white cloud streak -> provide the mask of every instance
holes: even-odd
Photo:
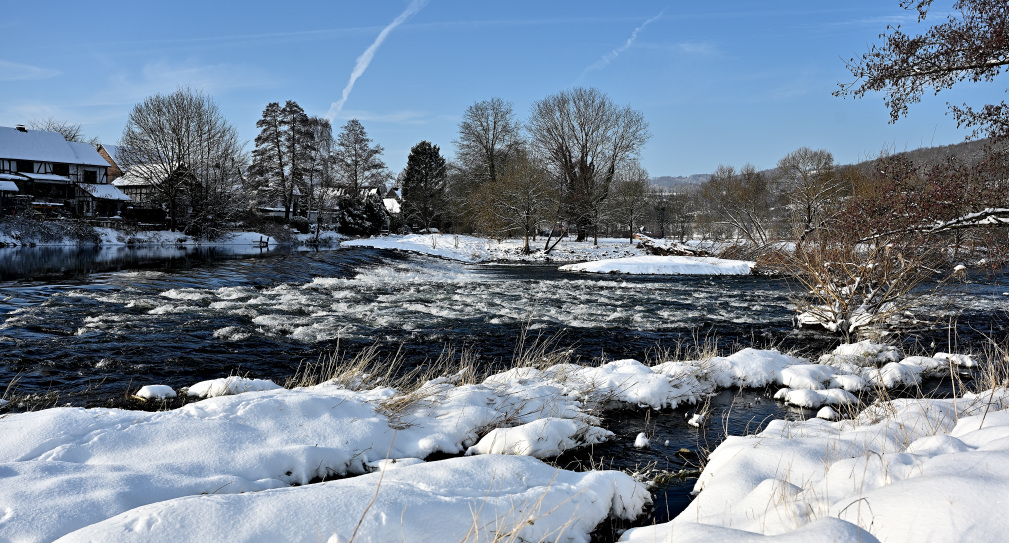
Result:
[[[6,61],[0,59],[0,81],[14,81],[37,80],[59,76],[59,71]]]
[[[622,53],[632,46],[638,35],[641,32],[651,23],[662,17],[664,10],[657,15],[647,20],[634,30],[632,34],[624,44],[605,55],[593,64],[585,69],[578,78],[579,81],[585,77],[588,73],[605,68]]]
[[[333,103],[326,115],[327,120],[333,121],[342,109],[350,94],[357,80],[366,70],[378,49],[392,30],[404,22],[410,17],[420,11],[426,4],[428,0],[413,0],[407,8],[391,23],[383,29],[372,44],[358,57],[354,68],[339,100]]]

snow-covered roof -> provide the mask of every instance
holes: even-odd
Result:
[[[72,148],[78,159],[75,164],[103,167],[109,167],[108,161],[98,153],[96,149],[89,143],[75,142],[66,142]]]
[[[15,192],[19,190],[17,186],[13,181],[5,180],[0,180],[0,191],[13,191]]]
[[[130,201],[130,198],[116,187],[110,184],[91,184],[79,183],[80,188],[86,191],[94,197],[101,199],[111,200]]]
[[[0,173],[0,180],[19,181],[27,180],[26,178],[20,175],[14,174],[4,173]]]
[[[401,212],[400,203],[394,198],[385,198],[383,202],[388,212],[392,214],[397,214]]]
[[[112,184],[119,187],[126,186],[148,186],[152,185],[152,179],[162,179],[168,176],[165,173],[166,167],[155,164],[137,164],[125,171],[124,175],[112,181]]]
[[[89,144],[85,143],[67,142],[62,135],[56,132],[50,132],[34,130],[21,131],[11,127],[0,127],[0,158],[19,160],[98,166],[104,167],[108,165],[107,161]]]
[[[59,183],[69,183],[70,181],[69,177],[60,175],[52,174],[30,173],[24,172],[20,174],[35,181]]]

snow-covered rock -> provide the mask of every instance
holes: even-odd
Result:
[[[544,418],[516,427],[494,429],[486,435],[475,445],[466,450],[466,455],[481,454],[501,454],[533,456],[539,458],[548,458],[555,457],[566,450],[589,444],[601,443],[613,437],[613,433],[603,429],[570,419]]]
[[[174,398],[177,396],[175,391],[170,386],[164,385],[148,385],[141,387],[135,395],[136,396],[143,399],[151,399],[162,400]]]
[[[188,388],[187,395],[191,397],[198,397],[205,398],[261,391],[282,389],[282,387],[269,380],[253,379],[235,376],[209,380],[200,382]]]

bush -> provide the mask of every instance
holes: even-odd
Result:
[[[310,230],[309,220],[305,217],[296,216],[292,217],[289,223],[292,228],[297,230],[301,234],[308,234]]]

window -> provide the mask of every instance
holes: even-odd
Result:
[[[56,175],[69,176],[70,172],[69,164],[54,163],[52,167],[52,173]]]
[[[89,184],[97,184],[97,171],[91,170],[84,170],[83,175],[83,182]]]
[[[17,160],[17,173],[34,173],[34,163],[31,161]]]

